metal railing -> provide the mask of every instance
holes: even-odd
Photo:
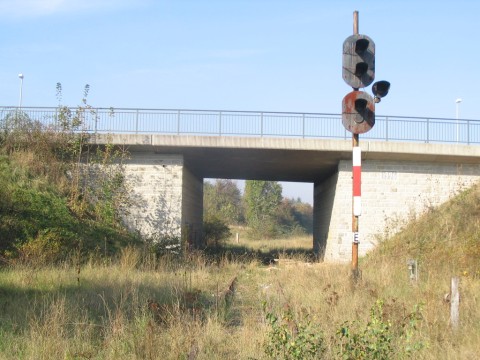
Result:
[[[199,135],[222,136],[281,137],[316,138],[347,139],[352,135],[343,128],[340,114],[244,111],[208,110],[94,108],[68,108],[70,118],[78,116],[82,124],[81,130],[92,133],[113,133]],[[391,116],[376,115],[375,125],[371,131],[360,136],[364,139],[373,140],[436,143],[480,144],[480,120]],[[39,107],[0,107],[0,125],[5,124],[9,117],[20,114],[25,118],[51,128],[58,130],[67,108]]]

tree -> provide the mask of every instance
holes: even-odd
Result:
[[[278,234],[278,226],[276,215],[278,207],[282,200],[282,186],[277,182],[271,181],[246,180],[244,197],[246,221],[252,232],[252,235],[265,238],[273,237]]]
[[[203,235],[206,247],[213,247],[217,248],[225,242],[231,235],[230,229],[226,223],[222,220],[215,217],[209,217],[204,220],[203,229]]]
[[[241,193],[235,181],[226,179],[216,179],[214,185],[206,181],[204,185],[204,218],[207,219],[217,218],[228,224],[238,224],[243,222],[243,211]]]
[[[277,209],[277,219],[279,231],[284,235],[298,235],[313,232],[313,209],[311,205],[307,203],[302,203],[299,197],[297,200],[284,198]]]
[[[313,209],[312,205],[308,203],[303,203],[298,197],[297,201],[293,202],[294,215],[296,219],[300,225],[307,233],[312,234],[313,232]]]

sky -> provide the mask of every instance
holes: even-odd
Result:
[[[168,109],[236,110],[341,113],[341,100],[351,89],[342,79],[342,43],[352,33],[353,11],[359,10],[359,32],[372,38],[376,45],[376,80],[388,80],[391,84],[390,94],[375,108],[378,115],[455,118],[457,109],[456,99],[462,98],[458,108],[460,119],[480,119],[480,108],[475,105],[480,99],[479,70],[480,49],[477,32],[480,0],[429,1],[415,0],[364,1],[277,0],[0,0],[0,106],[15,106],[19,104],[20,82],[18,74],[23,73],[22,106],[57,106],[56,83],[62,83],[62,104],[72,106],[80,105],[85,84],[90,84],[88,103],[96,107]],[[284,184],[284,195],[311,202],[313,186]]]

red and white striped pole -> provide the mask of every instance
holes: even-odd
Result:
[[[353,200],[352,209],[352,230],[353,234],[352,251],[352,271],[354,279],[359,278],[358,259],[359,235],[359,217],[362,211],[361,196],[361,149],[359,146],[359,138],[357,133],[353,137],[352,162],[353,195],[352,200]]]
[[[353,214],[356,218],[361,215],[362,208],[361,203],[361,148],[358,146],[354,146],[352,153],[352,161],[353,195]]]

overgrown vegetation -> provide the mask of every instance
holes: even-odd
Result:
[[[202,254],[194,254],[182,260],[168,256],[157,258],[132,247],[125,247],[117,260],[94,255],[77,269],[74,259],[58,265],[33,268],[17,264],[0,269],[0,357],[6,359],[67,358],[115,359],[122,358],[145,359],[312,359],[475,359],[480,341],[480,313],[477,296],[480,289],[480,280],[471,276],[462,276],[462,315],[460,328],[454,333],[449,327],[449,307],[443,303],[445,280],[440,263],[427,277],[412,285],[406,272],[396,274],[397,267],[405,267],[402,259],[392,256],[389,261],[372,263],[374,256],[362,265],[363,277],[354,285],[351,281],[349,266],[306,263],[302,258],[281,258],[277,265],[265,267],[252,258],[221,259],[213,263]]]
[[[40,263],[64,260],[74,251],[87,252],[96,249],[106,255],[110,255],[125,245],[136,241],[135,237],[122,228],[118,219],[119,210],[127,204],[125,184],[123,180],[122,160],[127,154],[110,147],[92,149],[88,144],[88,134],[82,130],[89,119],[95,119],[95,112],[86,102],[89,86],[86,86],[82,103],[73,113],[69,108],[60,105],[53,126],[46,126],[37,120],[33,120],[20,110],[15,110],[5,116],[0,122],[0,254],[4,261],[23,261]],[[57,84],[57,90],[61,97],[61,85]]]
[[[270,329],[267,335],[267,339],[264,345],[264,351],[268,358],[275,359],[311,359],[322,358],[325,350],[324,345],[324,341],[321,329],[318,325],[314,325],[307,319],[302,319],[302,323],[296,319],[290,308],[287,306],[280,316],[268,311],[265,316]]]
[[[214,184],[207,182],[204,183],[204,217],[208,219],[211,218],[216,218],[227,224],[234,225],[244,224],[245,218],[241,192],[236,183],[233,180],[217,179]]]
[[[159,257],[132,247],[125,247],[117,258],[106,258],[97,252],[89,257],[88,261],[78,265],[74,254],[64,262],[50,266],[33,267],[15,263],[0,269],[0,356],[6,359],[66,358],[115,359],[119,358],[152,359],[394,359],[476,359],[480,342],[480,328],[478,243],[480,190],[477,185],[438,209],[433,209],[407,226],[399,235],[385,241],[361,262],[362,278],[352,283],[350,265],[313,264],[300,257],[281,257],[274,265],[262,266],[253,255],[211,259],[199,253],[180,260],[169,255]],[[460,276],[461,307],[459,329],[452,331],[449,320],[450,308],[445,299],[452,276]],[[421,270],[418,281],[411,283],[406,262],[410,258],[417,259]]]
[[[417,259],[421,265],[420,276],[429,276],[430,269],[437,269],[441,263],[442,272],[446,274],[455,274],[480,278],[480,224],[480,184],[467,189],[442,206],[429,208],[422,217],[415,219],[402,231],[393,237],[393,241],[383,241],[382,246],[366,257],[368,262],[382,261],[393,254],[404,259]]]

